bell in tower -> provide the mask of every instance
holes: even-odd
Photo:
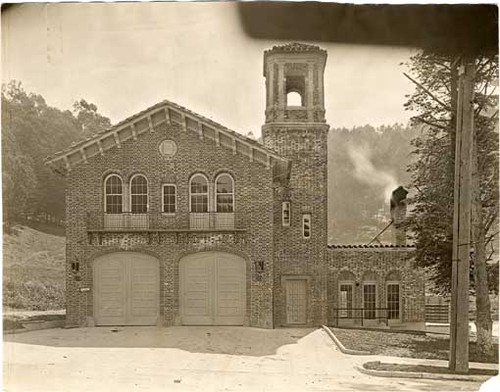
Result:
[[[264,74],[266,81],[267,98],[266,103],[266,123],[294,122],[305,123],[325,123],[323,77],[327,54],[325,50],[313,45],[294,43],[276,46],[264,53]]]

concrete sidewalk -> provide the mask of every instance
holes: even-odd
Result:
[[[297,329],[266,330],[242,327],[128,327],[124,328],[95,328],[42,330],[6,336],[4,346],[4,387],[6,391],[32,392],[73,391],[166,391],[313,391],[473,391],[479,388],[480,383],[451,381],[386,379],[358,373],[355,366],[373,358],[347,356],[341,353],[323,330]]]
[[[381,370],[367,369],[363,366],[368,362],[378,362],[392,364],[417,365],[422,365],[448,368],[448,360],[426,359],[418,359],[406,357],[399,357],[379,355],[373,355],[365,351],[353,350],[347,349],[329,327],[322,326],[323,329],[342,353],[347,356],[353,356],[358,364],[353,366],[362,373],[379,377],[394,378],[425,379],[448,381],[451,380],[484,382],[492,376],[470,375],[461,375],[442,373],[434,373],[418,372]],[[469,362],[469,369],[481,369],[494,370],[498,376],[498,364],[487,363]]]

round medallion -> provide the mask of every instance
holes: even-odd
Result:
[[[159,148],[160,153],[165,157],[169,158],[173,157],[176,154],[177,150],[177,144],[172,140],[165,140],[160,143]]]

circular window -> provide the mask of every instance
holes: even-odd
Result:
[[[172,140],[165,140],[160,143],[159,148],[160,153],[165,157],[171,158],[172,157],[176,154],[177,150],[177,144]]]

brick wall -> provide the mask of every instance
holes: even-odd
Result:
[[[339,274],[353,273],[355,281],[353,307],[362,308],[362,289],[363,277],[369,274],[376,276],[377,294],[377,307],[386,308],[386,283],[391,272],[393,276],[399,276],[400,282],[400,297],[403,323],[417,323],[425,321],[425,306],[424,275],[423,271],[416,269],[413,259],[413,249],[408,247],[380,248],[360,248],[328,247],[328,322],[332,324],[336,321],[333,309],[339,307]]]
[[[288,277],[299,276],[308,277],[307,308],[307,326],[318,326],[326,321],[326,265],[327,231],[327,138],[328,126],[319,126],[315,128],[305,124],[301,125],[282,127],[268,124],[263,128],[264,144],[293,162],[288,187],[276,187],[274,195],[274,311],[275,326],[287,326],[286,313],[286,294],[283,280]],[[291,221],[289,227],[282,227],[281,213],[282,201],[291,201]],[[304,213],[311,214],[311,238],[305,239],[302,232],[302,217]]]
[[[101,255],[109,252],[126,250],[147,253],[156,257],[160,263],[160,315],[164,325],[175,325],[179,319],[179,276],[178,271],[179,261],[183,256],[194,252],[219,250],[241,255],[247,262],[247,324],[258,327],[272,328],[273,244],[273,212],[271,207],[273,200],[272,171],[242,155],[233,155],[232,151],[209,140],[202,140],[193,132],[184,130],[178,126],[162,124],[153,132],[138,136],[137,140],[130,140],[100,156],[91,157],[88,163],[77,166],[68,174],[66,199],[67,217],[67,326],[82,326],[92,322],[93,308],[93,291],[80,293],[79,288],[92,286],[92,261]],[[161,183],[175,183],[177,187],[177,208],[180,216],[189,212],[189,178],[196,172],[204,173],[212,184],[219,172],[228,172],[233,176],[235,183],[235,212],[240,219],[238,223],[248,230],[244,233],[222,234],[209,233],[203,234],[186,233],[181,235],[173,233],[152,234],[128,233],[103,234],[99,239],[95,235],[90,243],[86,225],[88,211],[98,216],[103,213],[103,180],[110,173],[118,173],[126,184],[135,173],[143,173],[149,181],[149,213],[161,213]],[[159,153],[158,146],[165,139],[173,139],[178,145],[177,154],[168,160]],[[72,262],[80,262],[79,280],[70,267]],[[258,262],[264,265],[263,270],[258,272],[255,267]]]

